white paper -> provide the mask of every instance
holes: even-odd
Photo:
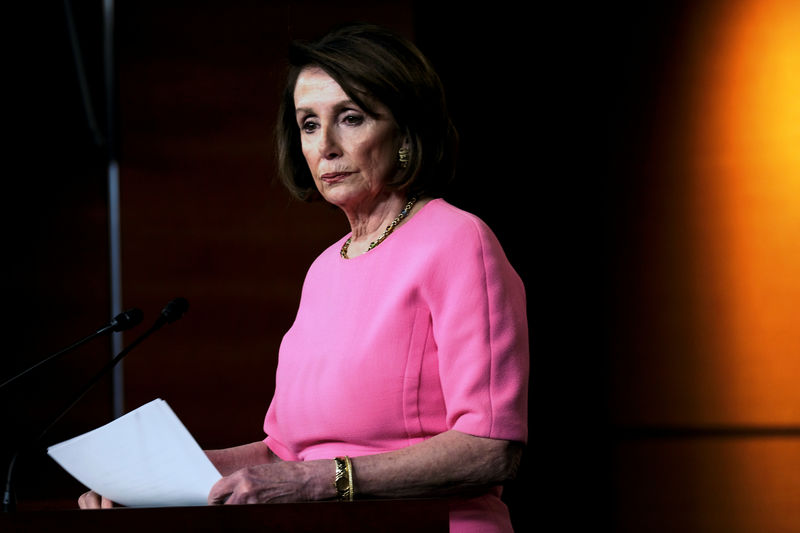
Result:
[[[142,506],[149,507],[206,505],[209,489],[221,476],[194,439],[164,400],[156,399],[97,429],[48,448],[48,454],[75,478],[89,488],[113,501],[126,506]]]

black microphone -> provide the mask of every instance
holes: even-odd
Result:
[[[188,310],[189,305],[187,299],[179,297],[169,301],[162,310],[160,315],[156,321],[156,324],[160,327],[168,323],[172,323],[181,318]]]
[[[142,322],[144,314],[139,308],[132,308],[121,313],[114,317],[110,323],[104,328],[110,328],[115,332],[120,332],[131,328]],[[102,329],[97,331],[102,331]]]
[[[168,323],[172,323],[181,318],[188,309],[188,301],[184,298],[175,298],[163,308],[160,315],[151,327],[133,341],[103,367],[76,395],[45,427],[37,437],[23,449],[34,448],[54,425],[98,382],[109,372],[134,348],[150,335]],[[15,500],[12,489],[13,470],[20,451],[17,451],[12,457],[8,467],[3,503],[3,512],[12,512],[15,507]]]
[[[131,308],[117,315],[108,323],[100,328],[92,334],[55,353],[4,382],[0,387],[1,389],[31,372],[47,364],[74,350],[97,337],[112,332],[120,332],[131,328],[141,323],[143,316],[143,312],[137,308]]]

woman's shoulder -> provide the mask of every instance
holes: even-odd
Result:
[[[472,240],[478,242],[488,240],[496,243],[496,237],[490,228],[479,216],[455,206],[443,199],[438,198],[428,202],[419,213],[421,216],[416,231],[424,233],[428,240],[436,239],[440,244],[452,242],[463,246],[467,241]]]
[[[453,221],[464,221],[476,219],[480,220],[477,216],[461,208],[457,207],[446,200],[442,198],[434,198],[425,203],[425,211],[432,216],[449,219]]]
[[[444,200],[438,199],[430,202],[417,215],[421,215],[415,230],[415,239],[405,240],[406,250],[414,250],[406,259],[406,263],[416,264],[423,271],[427,272],[430,279],[443,280],[449,284],[454,278],[465,279],[475,275],[482,279],[489,275],[495,280],[503,279],[512,284],[519,284],[519,277],[507,257],[500,242],[492,230],[479,216],[455,206]]]

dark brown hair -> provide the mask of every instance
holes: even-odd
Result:
[[[411,42],[381,27],[365,24],[347,24],[333,30],[314,43],[296,42],[291,45],[289,53],[289,72],[279,111],[276,133],[277,151],[280,178],[291,193],[300,199],[311,200],[319,197],[301,148],[300,132],[296,120],[294,102],[294,90],[300,72],[307,67],[319,67],[335,80],[347,95],[368,114],[374,115],[369,102],[379,102],[391,111],[401,134],[409,140],[409,164],[387,183],[388,187],[414,194],[440,195],[453,176],[458,137],[447,111],[443,89],[440,79],[427,60]]]

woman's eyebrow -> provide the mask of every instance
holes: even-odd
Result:
[[[303,115],[315,115],[315,113],[311,108],[305,107],[299,107],[301,108],[296,108],[295,114],[298,116]]]
[[[341,111],[343,109],[348,109],[352,108],[361,109],[360,106],[350,99],[337,103],[334,107],[337,111]]]
[[[344,109],[348,109],[353,108],[361,110],[361,107],[355,102],[351,99],[346,99],[348,100],[343,100],[334,104],[333,108],[336,113],[340,112]],[[305,115],[317,115],[316,111],[310,107],[303,106],[296,108],[295,114],[298,115],[304,114]]]

